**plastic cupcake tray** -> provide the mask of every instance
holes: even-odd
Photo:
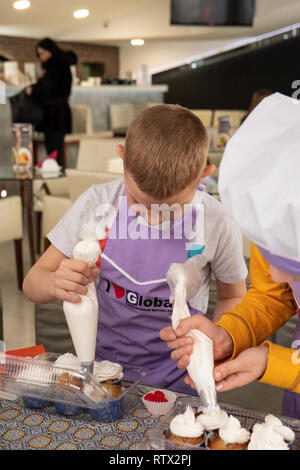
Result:
[[[127,364],[122,364],[124,375],[121,388],[122,394],[117,398],[113,398],[107,394],[106,390],[99,384],[87,370],[82,368],[78,370],[73,368],[55,364],[60,354],[50,353],[41,354],[36,359],[15,357],[4,353],[0,353],[0,397],[7,399],[14,400],[22,398],[25,406],[34,409],[42,409],[54,404],[58,413],[66,415],[77,415],[85,411],[90,412],[94,420],[101,422],[111,422],[122,417],[126,409],[129,397],[136,389],[141,380],[147,373],[145,369]]]
[[[183,397],[173,408],[168,415],[163,418],[158,425],[151,429],[148,434],[148,439],[139,443],[137,449],[168,450],[176,450],[180,449],[189,450],[210,450],[202,444],[196,446],[194,445],[186,445],[183,443],[178,444],[171,440],[167,439],[167,437],[171,420],[178,414],[184,413],[187,405],[190,405],[196,412],[201,405],[199,398],[195,397]],[[265,413],[223,403],[219,403],[219,406],[229,414],[238,418],[242,426],[249,430],[251,430],[254,424],[260,422],[264,422],[264,418],[269,413]],[[297,420],[281,416],[276,416],[281,420],[283,424],[287,426],[293,430],[295,434],[295,440],[291,446],[291,450],[300,450],[300,420]]]

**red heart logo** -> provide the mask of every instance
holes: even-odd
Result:
[[[113,282],[113,286],[115,291],[116,298],[118,299],[122,298],[125,294],[125,289],[121,287],[116,285]]]
[[[159,391],[155,391],[154,393],[149,393],[144,396],[145,400],[153,402],[166,402],[168,401],[165,396],[163,392]]]

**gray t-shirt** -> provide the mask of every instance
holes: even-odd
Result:
[[[228,213],[224,205],[203,191],[200,196],[203,207],[203,223],[200,227],[201,233],[199,238],[205,245],[204,251],[194,257],[199,267],[200,281],[197,295],[189,301],[190,305],[200,311],[206,312],[208,303],[210,277],[213,274],[217,280],[227,284],[237,283],[246,279],[247,275],[247,270],[243,255],[241,231],[236,223]],[[82,217],[88,204],[96,213],[103,213],[103,220],[107,215],[107,210],[98,212],[100,206],[111,207],[115,210],[110,212],[113,216],[107,225],[111,226],[119,207],[124,188],[124,179],[102,184],[94,185],[81,195],[75,202],[70,209],[47,236],[51,243],[67,257],[72,258],[73,250],[80,238],[80,232],[82,225]]]

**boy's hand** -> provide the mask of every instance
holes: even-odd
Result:
[[[172,327],[167,327],[160,331],[160,338],[167,342],[168,347],[174,350],[171,354],[171,358],[178,361],[177,367],[184,370],[188,365],[190,360],[190,356],[193,351],[193,338],[184,335],[191,329],[198,329],[213,340],[214,356],[215,361],[221,360],[231,355],[233,351],[233,342],[230,336],[225,329],[216,325],[204,316],[199,314],[196,314],[181,321],[175,332]]]
[[[267,360],[269,349],[267,346],[258,346],[260,347],[251,348],[244,351],[235,359],[222,364],[216,367],[214,371],[214,376],[218,392],[219,391],[227,391],[247,384],[257,379],[263,375],[267,366]]]
[[[53,283],[51,287],[51,294],[61,301],[68,301],[74,303],[80,303],[81,299],[80,295],[85,295],[88,289],[87,288],[88,284],[95,280],[99,273],[99,269],[95,266],[91,267],[83,260],[69,259],[63,259],[60,264],[56,272],[53,272]]]

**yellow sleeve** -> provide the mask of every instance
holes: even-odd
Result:
[[[297,306],[291,289],[289,285],[285,283],[275,283],[272,279],[269,273],[269,265],[262,256],[256,246],[252,244],[250,263],[250,287],[242,301],[235,308],[224,313],[221,318],[216,324],[224,328],[231,335],[234,345],[234,350],[230,359],[234,358],[244,350],[259,345],[267,338],[287,322],[289,318],[296,314],[297,310]]]
[[[300,393],[300,354],[297,350],[286,348],[282,346],[273,344],[267,340],[263,345],[269,347],[267,367],[263,376],[257,381],[275,386],[291,390],[293,392]]]

